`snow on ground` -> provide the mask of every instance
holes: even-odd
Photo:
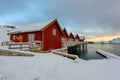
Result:
[[[94,60],[90,61],[86,61],[77,63],[67,64],[63,64],[62,66],[58,65],[55,66],[54,68],[55,68],[53,72],[51,68],[51,72],[48,74],[51,74],[50,79],[51,80],[120,80],[120,68],[119,70],[120,66],[120,61],[114,60]],[[53,74],[55,75],[52,75]]]
[[[80,59],[78,59],[74,61],[70,59],[62,57],[58,55],[50,53],[46,53],[40,54],[42,53],[36,54],[38,53],[32,53],[36,56],[32,57],[28,57],[6,56],[0,56],[0,80],[120,80],[120,60],[111,59],[107,60],[108,59],[96,60],[91,60],[87,61]]]
[[[114,54],[107,52],[106,52],[102,50],[95,51],[97,52],[97,53],[102,55],[106,57],[108,59],[120,59],[120,57]]]
[[[60,56],[48,53],[46,54],[36,54],[36,56],[34,57],[17,57],[13,56],[15,57],[0,56],[0,80],[33,80],[40,77],[41,79],[42,77],[47,78],[45,77],[44,77],[51,68],[52,67],[55,65],[65,63],[69,63],[74,61],[66,58],[60,57]],[[44,80],[46,80],[45,78]]]

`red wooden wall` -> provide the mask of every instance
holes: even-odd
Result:
[[[68,34],[65,28],[63,30],[63,36],[64,38],[68,38]]]
[[[75,39],[72,33],[69,33],[71,34],[67,37],[70,39],[74,39],[72,40],[75,41]]]
[[[11,34],[10,39],[11,41],[16,42],[21,42],[17,40],[13,40],[13,37],[14,35],[18,37],[18,36],[22,36],[23,40],[22,38],[22,42],[28,42],[28,35],[31,34],[35,34],[35,40],[42,40],[42,32],[40,31],[37,31],[33,32],[28,32],[16,34]]]
[[[66,38],[68,42],[68,34],[65,28],[63,30],[63,38]]]
[[[56,21],[54,24],[53,24],[43,31],[44,37],[43,41],[44,39],[44,50],[48,50],[53,49],[61,48],[62,45],[61,40],[62,35],[60,29],[59,30],[58,25]],[[57,30],[56,31],[56,35],[53,35],[53,29]]]
[[[80,37],[77,35],[76,34],[75,39],[76,39],[80,41]]]

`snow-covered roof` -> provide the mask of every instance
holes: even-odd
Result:
[[[85,36],[79,36],[81,40],[84,40],[85,38]]]
[[[63,36],[65,36],[65,34],[66,34],[68,38],[68,33],[65,27],[62,31],[63,32]]]
[[[27,32],[38,31],[42,29],[42,28],[46,26],[50,23],[55,20],[56,19],[48,21],[36,23],[25,25],[11,31],[10,33],[18,33]]]
[[[70,32],[69,31],[68,36],[71,34],[74,36],[72,32]]]
[[[74,38],[75,37],[79,34],[73,34]]]
[[[118,37],[119,38],[115,38],[110,42],[113,43],[120,43],[120,38]]]

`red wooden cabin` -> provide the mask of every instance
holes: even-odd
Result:
[[[63,38],[67,40],[66,41],[68,40],[68,34],[66,28],[64,28],[63,31]]]
[[[57,20],[57,19],[49,21],[45,22],[42,22],[28,25],[21,27],[15,30],[10,33],[10,40],[14,42],[23,42],[38,41],[43,41],[44,46],[43,49],[44,50],[48,50],[60,48],[62,47],[61,39],[63,35],[62,32],[61,28]]]
[[[80,38],[78,34],[75,34],[74,36],[75,40],[75,44],[79,44],[80,40]]]
[[[75,41],[74,35],[71,33],[68,35],[68,41]]]
[[[80,41],[80,38],[78,34],[76,34],[75,37],[75,41]]]
[[[64,28],[62,32],[63,32],[62,43],[62,44],[64,48],[67,44],[68,38],[68,34],[66,29]]]
[[[85,36],[80,36],[80,42],[84,42],[85,38]]]

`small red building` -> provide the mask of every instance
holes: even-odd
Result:
[[[75,41],[74,35],[71,33],[68,35],[68,41]]]
[[[78,34],[75,34],[74,36],[75,40],[75,44],[79,44],[80,40],[80,38]]]
[[[84,42],[85,38],[85,36],[80,36],[80,42]]]
[[[63,37],[67,42],[68,38],[68,34],[66,28],[64,28],[63,31]]]
[[[80,41],[80,38],[78,34],[76,34],[75,37],[75,41]]]
[[[62,32],[63,32],[62,43],[62,44],[64,48],[67,44],[68,38],[68,34],[66,29],[64,28]]]
[[[10,40],[14,42],[23,42],[38,41],[43,41],[44,46],[43,49],[44,50],[48,50],[60,48],[62,47],[62,43],[61,39],[63,35],[62,32],[62,30],[57,20],[57,19],[49,21],[45,22],[42,22],[28,25],[21,27],[15,30],[10,33]]]

